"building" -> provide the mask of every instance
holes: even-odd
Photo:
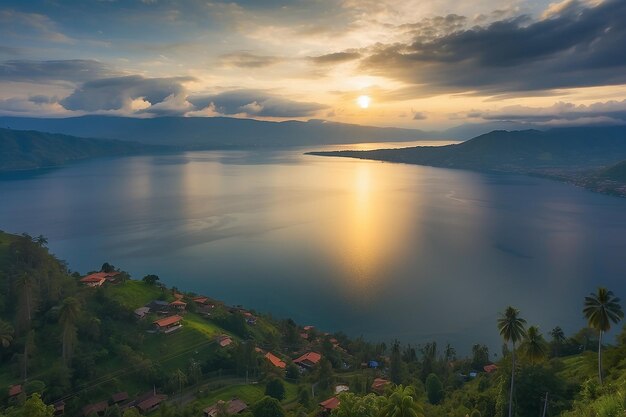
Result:
[[[287,368],[285,362],[281,360],[281,359],[274,355],[270,352],[269,352],[265,354],[265,358],[273,365],[278,368],[283,369]]]
[[[161,333],[168,334],[175,331],[180,329],[182,326],[181,322],[183,319],[181,316],[175,315],[174,316],[170,316],[157,320],[153,322],[157,331]]]
[[[230,336],[226,335],[220,335],[222,336],[218,336],[216,340],[220,347],[226,347],[232,344],[233,342],[232,338]]]
[[[9,386],[8,393],[9,398],[13,398],[18,396],[19,395],[23,392],[22,385],[18,385],[20,384],[16,385],[13,385]]]
[[[371,386],[371,391],[378,394],[383,394],[386,388],[390,383],[391,382],[387,380],[382,378],[375,378]]]
[[[493,364],[488,364],[490,365],[485,365],[483,368],[485,372],[489,374],[494,372],[497,371],[498,367],[497,365]]]
[[[181,311],[184,311],[186,308],[187,303],[184,302],[178,299],[174,301],[170,303],[169,302],[169,306],[174,309]]]
[[[321,359],[321,355],[316,352],[308,352],[293,361],[296,364],[300,366],[308,369],[313,367],[318,364]]]
[[[142,319],[150,313],[150,308],[148,307],[141,307],[134,310],[134,312],[135,316],[139,319]]]
[[[118,404],[129,400],[129,396],[127,392],[119,392],[112,395],[111,400],[113,404]]]
[[[99,272],[90,274],[80,279],[80,282],[90,287],[98,287],[103,285],[107,281],[113,281],[115,276],[119,275],[120,272],[115,271],[113,272]]]
[[[320,407],[324,410],[321,411],[326,415],[330,415],[334,409],[335,409],[339,406],[340,402],[340,400],[336,397],[332,397],[320,403],[319,402]]]
[[[247,404],[243,401],[237,398],[234,398],[226,403],[226,411],[228,415],[233,415],[240,414],[248,408]],[[207,408],[204,411],[204,417],[213,417],[217,416],[220,406],[225,403],[221,401],[217,401],[219,402]]]
[[[65,402],[63,401],[59,401],[53,404],[54,410],[53,416],[60,416],[64,415],[65,409]]]
[[[153,395],[137,403],[136,407],[142,414],[146,414],[158,409],[160,405],[163,401],[167,399],[166,395],[153,394]]]
[[[343,392],[348,392],[349,390],[349,386],[345,384],[338,384],[337,386],[336,384],[334,391],[335,391],[335,395],[337,395]]]
[[[152,301],[145,306],[149,308],[150,308],[151,311],[156,312],[160,314],[168,314],[170,310],[168,301],[156,300],[154,300]]]

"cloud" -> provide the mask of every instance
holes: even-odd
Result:
[[[23,60],[11,60],[0,62],[0,81],[14,81],[37,82],[62,81],[77,82],[82,82],[111,76],[117,73],[107,65],[95,60],[80,60],[51,60],[45,61]]]
[[[221,65],[227,67],[250,68],[261,68],[270,66],[278,63],[283,60],[280,57],[260,55],[245,51],[237,52],[220,56],[219,61]]]
[[[580,3],[570,1],[548,17],[534,22],[525,16],[497,21],[485,26],[478,26],[465,30],[459,30],[434,38],[429,34],[415,36],[411,43],[399,43],[388,45],[377,45],[371,48],[370,55],[361,63],[361,69],[371,74],[390,77],[417,86],[414,91],[416,95],[427,95],[445,92],[468,92],[475,91],[482,94],[496,94],[514,91],[530,91],[626,83],[626,55],[622,52],[626,41],[626,3],[622,0],[609,0],[592,7],[581,7]]]
[[[30,37],[50,42],[61,43],[74,43],[73,39],[60,32],[55,22],[46,15],[35,13],[27,13],[9,9],[4,10],[0,10],[0,32],[6,36],[17,37]]]
[[[491,121],[508,121],[523,122],[541,124],[572,124],[576,122],[581,125],[593,120],[599,120],[605,123],[609,122],[616,123],[626,123],[626,100],[621,101],[616,101],[598,102],[588,105],[577,105],[573,103],[565,102],[558,102],[549,107],[507,106],[495,111],[470,111],[466,116],[473,118],[480,118]]]
[[[67,97],[60,101],[61,105],[68,110],[91,112],[105,110],[117,110],[126,109],[130,111],[138,109],[132,106],[137,104],[136,100],[140,100],[151,105],[158,111],[158,104],[173,96],[185,95],[186,91],[183,83],[194,79],[187,77],[157,78],[147,78],[137,75],[127,76],[87,81]],[[146,111],[145,107],[138,110]]]
[[[239,90],[228,91],[213,95],[206,95],[190,96],[187,100],[191,103],[199,110],[210,107],[215,111],[225,115],[237,115],[242,114],[247,116],[268,117],[276,117],[280,118],[289,117],[304,117],[313,115],[320,110],[328,108],[328,106],[322,104],[310,102],[301,102],[288,99],[260,90],[251,90],[243,89]]]
[[[355,60],[360,58],[361,54],[357,52],[336,52],[314,57],[310,57],[309,60],[316,64],[321,65],[327,65],[338,64]]]
[[[413,112],[413,120],[423,120],[427,119],[427,115],[423,112]]]

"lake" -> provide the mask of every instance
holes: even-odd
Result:
[[[427,167],[305,155],[306,149],[242,151],[202,151],[173,155],[141,156],[87,161],[48,171],[0,176],[0,229],[49,237],[51,251],[81,273],[99,268],[105,260],[130,272],[137,280],[148,273],[158,274],[165,283],[206,295],[330,331],[341,331],[375,341],[450,342],[461,352],[469,351],[473,343],[482,342],[499,351],[500,344],[495,324],[499,312],[510,304],[520,309],[524,318],[547,332],[558,324],[570,333],[584,326],[581,310],[584,296],[601,284],[613,289],[619,297],[626,295],[626,200],[594,193],[565,184],[526,176],[484,174]],[[399,146],[395,144],[331,147],[323,149],[358,149]]]

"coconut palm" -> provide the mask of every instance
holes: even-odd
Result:
[[[76,328],[75,324],[79,317],[81,308],[78,300],[73,297],[67,297],[63,302],[59,311],[59,322],[62,327],[62,357],[65,364],[68,365],[71,359],[73,351],[73,346],[76,339]]]
[[[32,277],[27,273],[23,273],[17,278],[16,283],[20,293],[20,301],[18,309],[19,321],[18,323],[23,325],[18,327],[18,330],[24,330],[28,331],[30,328],[34,306],[33,296],[35,283]]]
[[[560,347],[562,346],[566,339],[565,335],[561,327],[557,326],[549,333],[552,337],[552,343],[554,347],[554,356],[558,356],[560,352]]]
[[[8,348],[12,343],[14,334],[14,330],[12,326],[6,321],[0,320],[0,343],[4,348]]]
[[[598,353],[598,371],[600,384],[602,384],[602,337],[603,333],[611,329],[611,323],[617,323],[625,316],[619,303],[620,299],[614,296],[613,292],[599,286],[597,294],[591,293],[589,297],[585,297],[583,312],[588,321],[589,327],[593,328],[599,331]]]
[[[411,387],[404,387],[401,385],[394,389],[387,399],[386,403],[382,408],[380,416],[383,417],[423,417],[423,410],[421,405],[415,401],[415,393]]]
[[[499,332],[506,344],[510,342],[512,343],[512,348],[511,352],[512,360],[511,378],[509,398],[509,417],[512,417],[513,394],[514,390],[515,372],[515,350],[516,344],[522,340],[526,334],[525,327],[526,321],[519,317],[519,311],[510,305],[498,320],[498,326]]]
[[[546,353],[546,343],[537,326],[530,326],[526,332],[526,336],[520,347],[523,350],[524,354],[530,361],[533,365],[537,361],[545,357]]]

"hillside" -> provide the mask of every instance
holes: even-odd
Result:
[[[0,127],[10,127],[16,129],[25,129],[87,137],[106,138],[180,147],[188,149],[211,149],[316,145],[387,141],[407,141],[419,139],[433,139],[435,134],[418,130],[374,127],[311,120],[307,122],[294,121],[276,122],[220,117],[160,117],[147,119],[124,117],[102,116],[83,116],[71,118],[34,118],[0,117]]]
[[[453,347],[438,348],[435,342],[416,347],[395,341],[389,345],[350,338],[341,333],[330,334],[283,319],[278,319],[238,306],[230,306],[206,296],[164,286],[156,275],[147,275],[138,281],[108,263],[83,278],[49,253],[45,237],[18,236],[0,232],[0,393],[0,417],[52,417],[54,413],[80,417],[158,415],[162,417],[200,417],[220,408],[219,400],[245,406],[241,417],[328,417],[335,408],[345,416],[391,416],[381,412],[399,396],[411,395],[408,404],[424,417],[465,416],[504,417],[511,360],[506,350],[496,365],[486,345],[474,344],[470,358],[458,358]],[[542,404],[545,392],[549,392],[548,415],[565,417],[622,416],[626,383],[626,332],[618,336],[618,346],[605,348],[605,386],[597,385],[597,333],[587,328],[568,338],[562,334],[548,342],[539,334],[538,347],[530,357],[524,340],[520,345],[516,375],[516,417],[534,417]],[[336,394],[335,387],[349,388],[349,393]],[[618,405],[622,414],[604,412]]]
[[[0,171],[22,170],[56,166],[65,164],[74,161],[97,157],[128,155],[157,150],[156,148],[133,142],[128,142],[116,140],[94,139],[82,138],[59,134],[52,134],[33,131],[23,131],[8,129],[0,129]]]

